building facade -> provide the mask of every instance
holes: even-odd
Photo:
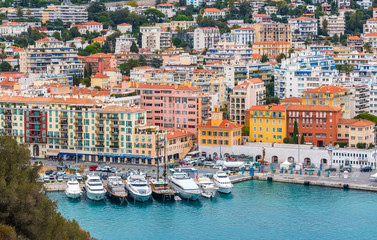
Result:
[[[281,41],[275,41],[271,42],[255,42],[252,47],[254,55],[255,54],[271,56],[275,56],[275,57],[281,54],[282,53],[286,55],[287,56],[290,49],[291,49],[291,45],[289,42]]]
[[[283,41],[292,43],[292,29],[290,24],[281,23],[269,22],[267,23],[259,23],[252,25],[255,30],[255,42]]]
[[[231,40],[236,43],[239,44],[246,45],[254,43],[255,28],[238,28],[236,29],[232,29],[231,32]]]
[[[290,25],[291,23],[292,30],[292,34],[295,39],[299,39],[306,40],[307,38],[311,38],[318,35],[318,20],[314,18],[304,17],[298,17],[300,18],[295,18],[287,20]]]
[[[171,47],[171,33],[169,32],[164,31],[162,28],[158,27],[140,27],[140,32],[142,35],[142,48],[146,49],[150,49],[151,51],[160,50]]]
[[[194,32],[194,49],[196,50],[200,50],[213,47],[215,44],[219,42],[220,38],[220,32],[218,27],[206,27],[202,28],[196,28]]]
[[[341,119],[338,123],[338,133],[337,137],[339,142],[348,142],[348,147],[356,148],[358,143],[363,143],[366,149],[370,144],[374,144],[374,129],[375,123],[367,120],[361,119]]]

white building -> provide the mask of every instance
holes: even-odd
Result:
[[[20,35],[24,32],[28,32],[27,31],[28,28],[26,24],[17,22],[9,22],[1,25],[0,26],[0,36],[13,36]]]
[[[123,23],[118,25],[117,24],[117,29],[123,34],[129,32],[131,33],[132,31],[132,25],[127,23]]]
[[[370,0],[363,0],[359,1],[355,1],[356,4],[360,5],[361,9],[367,9],[371,7],[372,7],[372,1]]]
[[[371,18],[366,21],[366,22],[363,26],[364,34],[370,33],[377,32],[377,18]]]
[[[197,50],[205,49],[206,48],[210,48],[214,46],[214,44],[218,43],[220,39],[220,32],[218,27],[206,27],[202,28],[196,28],[194,32],[194,49]]]
[[[317,35],[318,33],[318,20],[314,18],[304,17],[301,17],[297,18],[289,19],[288,22],[292,27],[292,35],[297,39],[303,39],[310,38]]]
[[[235,29],[232,29],[231,32],[231,40],[236,43],[244,45],[246,45],[254,43],[255,29],[253,28],[239,28]]]
[[[90,21],[90,22],[83,23],[82,25],[86,27],[87,31],[92,32],[101,32],[103,29],[103,25],[104,24],[100,23],[94,21]]]
[[[338,16],[331,16],[325,15],[327,16],[321,16],[319,22],[320,20],[320,25],[323,30],[323,22],[326,18],[328,24],[327,25],[327,29],[328,35],[332,37],[333,36],[336,34],[337,34],[339,38],[341,34],[344,34],[345,28],[345,22],[344,17]]]
[[[225,16],[225,11],[217,9],[218,8],[207,8],[205,9],[204,10],[203,17],[205,17],[212,18],[216,20],[220,18],[220,17],[224,18]]]
[[[130,52],[130,48],[131,48],[133,42],[135,42],[135,44],[137,44],[137,40],[130,35],[128,34],[124,35],[119,36],[121,37],[116,38],[115,54],[116,53],[125,52]]]
[[[351,0],[338,0],[338,9],[345,9],[350,8],[351,4]]]
[[[203,1],[204,0],[186,0],[186,4],[187,6],[192,5],[193,7],[197,7],[200,6]]]
[[[272,14],[276,14],[278,10],[278,8],[274,6],[266,6],[264,7],[266,11],[266,14],[270,15]]]
[[[142,35],[142,48],[146,49],[150,49],[151,51],[160,50],[162,49],[171,47],[171,33],[169,32],[164,31],[162,28],[158,27],[140,27],[140,32]]]
[[[377,116],[377,83],[372,83],[370,86],[370,92],[369,105],[370,103],[369,113],[374,115]]]
[[[165,18],[169,18],[169,19],[175,16],[177,11],[177,10],[174,6],[173,4],[158,4],[156,9],[162,12],[163,14],[164,12]]]
[[[367,43],[370,45],[372,51],[375,53],[377,52],[377,32],[371,32],[373,33],[369,33],[365,34],[363,40],[365,45],[366,42]]]

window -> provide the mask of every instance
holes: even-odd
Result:
[[[206,136],[206,131],[202,131],[202,135],[205,136]]]
[[[202,139],[202,144],[206,144],[206,140],[204,139]]]

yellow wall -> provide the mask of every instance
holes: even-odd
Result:
[[[250,131],[249,142],[260,142],[279,143],[283,143],[283,139],[287,136],[286,127],[286,112],[276,111],[265,110],[261,111],[250,111]],[[272,116],[273,113],[277,113],[276,117]],[[281,117],[277,116],[281,113]]]
[[[199,130],[199,145],[208,146],[224,146],[241,145],[241,128],[235,129],[223,129],[207,128],[201,127]],[[222,141],[221,145],[220,141]]]

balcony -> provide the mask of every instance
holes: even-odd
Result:
[[[104,131],[100,129],[98,129],[94,132],[97,134],[104,134]]]
[[[68,128],[61,128],[61,130],[60,128],[61,132],[68,132]]]
[[[97,115],[96,120],[105,120],[104,116],[98,116]]]
[[[38,125],[42,123],[39,121],[34,120],[29,122],[31,125]]]
[[[68,119],[68,115],[64,114],[61,114],[59,115],[60,119]]]
[[[119,138],[114,139],[110,138],[112,139],[109,141],[114,142],[119,142]]]
[[[83,132],[83,129],[80,127],[74,130],[76,131],[74,132],[81,133]]]
[[[110,148],[119,148],[119,145],[110,145]]]
[[[84,117],[81,115],[75,115],[74,118],[77,119],[82,119]]]
[[[102,142],[106,139],[103,138],[98,137],[94,138],[97,140],[96,141]]]
[[[82,122],[75,122],[74,125],[77,126],[82,126],[83,125]]]
[[[113,123],[109,125],[113,128],[119,128],[119,125],[117,124],[113,124]]]
[[[63,135],[59,138],[64,139],[68,139],[68,135],[66,134]]]
[[[116,116],[111,116],[109,117],[108,118],[108,119],[113,120],[118,120],[118,117]]]
[[[104,148],[104,145],[102,144],[96,144],[95,147],[100,148]]]
[[[60,121],[60,124],[63,125],[68,125],[68,122],[66,121]]]
[[[10,110],[8,110],[4,112],[4,115],[7,116],[11,116],[12,114]]]
[[[95,126],[98,127],[104,127],[104,124],[102,123],[96,123]]]
[[[115,131],[116,132],[111,132],[112,135],[119,135],[119,132]]]
[[[12,122],[12,119],[4,119],[5,122],[10,123]]]

